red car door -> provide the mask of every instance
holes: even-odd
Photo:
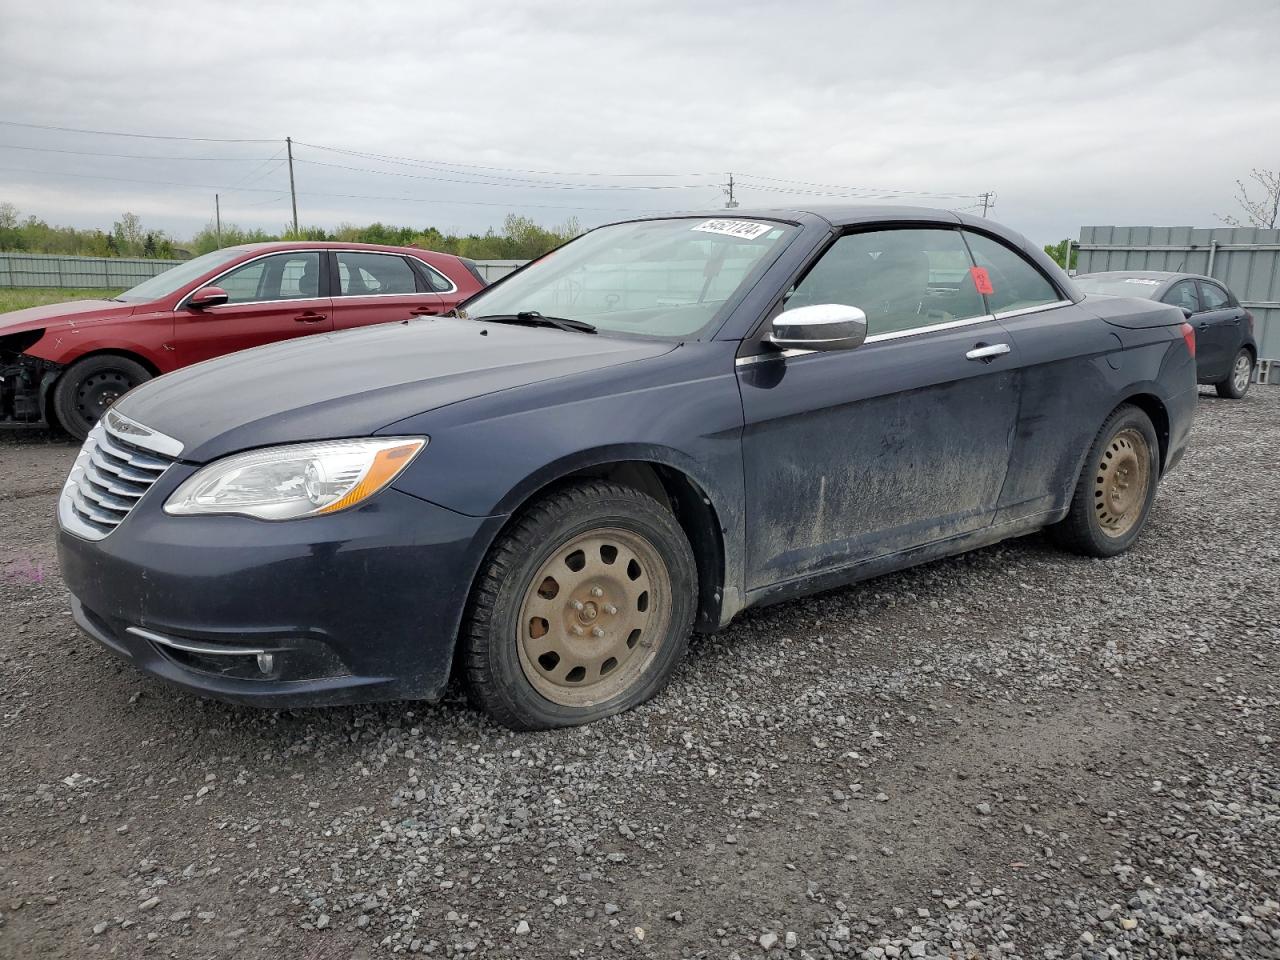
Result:
[[[206,285],[220,287],[229,295],[226,304],[194,309],[183,300],[175,310],[175,345],[180,367],[228,353],[286,339],[334,330],[331,299],[320,294],[327,288],[327,279],[322,273],[328,266],[318,251],[294,251],[268,255],[242,263]]]
[[[358,250],[340,250],[330,253],[330,268],[337,281],[332,288],[333,296],[334,326],[338,330],[379,323],[402,321],[416,316],[437,315],[443,312],[441,297],[428,287],[426,278],[411,266],[407,258],[399,254]]]

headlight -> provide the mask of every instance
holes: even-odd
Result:
[[[205,466],[182,484],[163,507],[171,515],[237,514],[265,520],[286,520],[337,512],[362,502],[389,484],[415,457],[428,442],[427,438],[397,438],[331,441],[265,448],[231,456]]]

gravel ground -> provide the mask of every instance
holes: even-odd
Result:
[[[54,559],[49,519],[74,447],[40,432],[0,434],[0,957],[364,958],[411,952],[435,956],[799,958],[1280,958],[1280,389],[1258,388],[1241,404],[1202,395],[1192,452],[1164,484],[1148,529],[1132,553],[1107,562],[1062,555],[1036,536],[745,616],[720,637],[701,639],[665,694],[630,714],[570,732],[515,736],[488,723],[454,694],[446,702],[267,714],[196,700],[138,675],[74,630]]]

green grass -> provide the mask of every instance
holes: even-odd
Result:
[[[117,296],[121,291],[117,289],[110,290],[69,288],[0,288],[0,313],[40,305],[83,299],[101,299]]]

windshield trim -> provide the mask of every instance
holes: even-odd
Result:
[[[669,221],[698,221],[710,219],[748,219],[771,223],[789,229],[787,234],[778,240],[774,248],[759,259],[742,279],[734,292],[702,326],[691,333],[678,335],[656,334],[630,330],[613,330],[602,327],[597,331],[603,336],[668,342],[713,341],[741,304],[758,285],[768,271],[804,232],[805,223],[795,219],[774,214],[755,215],[734,210],[639,216],[601,224],[546,252],[473,294],[455,307],[454,314],[464,319],[472,319],[469,315],[472,303],[546,258],[603,229],[637,223]]]

